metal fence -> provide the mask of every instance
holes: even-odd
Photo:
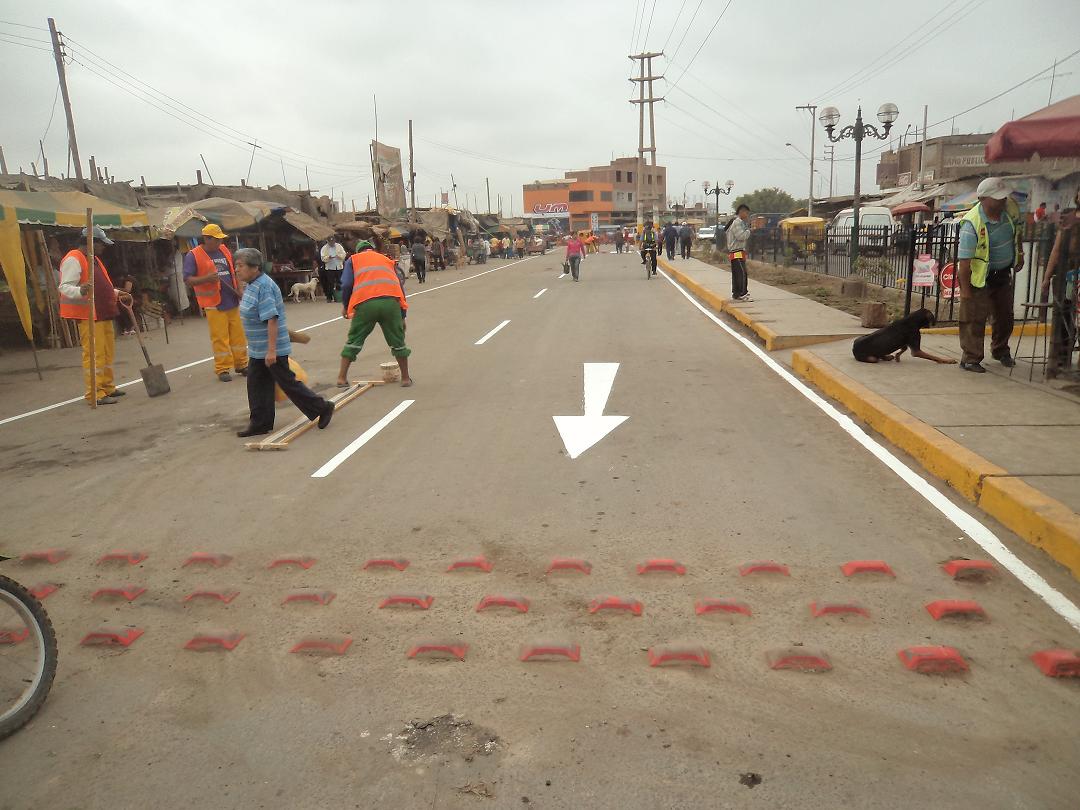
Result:
[[[859,275],[870,284],[905,291],[905,315],[913,309],[930,308],[939,322],[957,321],[958,312],[958,288],[955,281],[956,258],[959,242],[959,219],[919,226],[867,227],[859,229],[859,258],[853,274],[850,261],[851,227],[827,227],[824,234],[790,232],[785,235],[779,227],[755,230],[747,247],[750,258],[838,277]],[[1018,320],[1028,316],[1029,311],[1021,307],[1022,302],[1038,301],[1042,277],[1054,239],[1054,226],[1049,223],[1039,223],[1026,229],[1024,244],[1025,267],[1016,277],[1014,300]],[[932,286],[910,288],[916,258],[928,255],[936,260],[940,272]]]

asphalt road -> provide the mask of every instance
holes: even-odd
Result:
[[[1074,807],[1080,782],[1080,683],[1044,678],[1026,657],[1039,648],[1077,646],[1076,632],[1020,582],[1005,574],[986,584],[954,583],[938,567],[949,558],[987,556],[939,512],[757,357],[698,311],[663,277],[647,281],[634,257],[599,255],[584,262],[581,283],[558,277],[559,257],[430,275],[426,288],[410,283],[413,389],[382,385],[340,411],[327,431],[310,431],[283,453],[248,453],[232,433],[247,417],[242,384],[220,385],[204,366],[172,375],[173,393],[151,401],[135,385],[121,404],[95,412],[74,404],[0,426],[5,548],[67,547],[73,557],[55,566],[8,564],[5,571],[28,584],[53,580],[65,586],[45,602],[61,637],[61,669],[47,705],[31,726],[0,745],[0,807],[764,807]],[[581,415],[587,363],[619,363],[604,413],[629,418],[571,460],[551,417]],[[966,676],[926,676],[904,670],[896,651],[918,644],[952,644],[972,665]],[[345,324],[319,326],[297,356],[319,384],[332,383]],[[768,669],[766,653],[787,647],[826,651],[835,669],[816,674]],[[647,648],[666,644],[700,645],[711,653],[711,668],[648,665]],[[79,647],[79,638],[101,624],[137,626],[146,632],[126,650]],[[934,622],[923,607],[934,599],[977,599],[990,621]],[[538,639],[578,643],[581,661],[518,662],[521,645]],[[990,527],[1075,604],[1080,588],[1002,528]],[[425,639],[469,644],[465,661],[407,660],[409,646]],[[194,634],[209,630],[245,633],[234,651],[195,653],[181,649]],[[287,653],[296,640],[351,636],[346,655],[317,658]],[[312,475],[399,405],[413,401],[325,478]],[[838,566],[852,559],[885,559],[897,577],[844,578]],[[694,601],[707,596],[742,600],[754,615],[694,615]],[[644,613],[587,612],[588,601],[603,594],[640,599]],[[132,603],[90,602],[93,590],[124,582],[149,589]],[[860,603],[871,617],[812,618],[812,602]],[[376,608],[381,599],[395,593],[434,595],[430,610]],[[354,370],[371,377],[389,354],[375,333]],[[234,560],[220,570],[181,566],[195,550],[228,553]],[[289,305],[291,327],[332,317],[326,304]],[[489,594],[528,596],[530,611],[475,608]],[[635,565],[650,558],[676,558],[687,573],[637,575]],[[791,575],[739,576],[739,566],[755,559],[785,563]],[[584,557],[593,573],[544,574],[553,556]],[[198,588],[236,589],[231,604],[181,601]],[[138,566],[93,564],[113,548],[147,552]],[[331,604],[281,604],[297,588],[332,591]],[[373,557],[407,557],[404,572],[360,570]],[[482,554],[494,570],[446,572],[451,561]],[[317,558],[309,570],[266,567],[287,553]],[[208,352],[194,329],[180,341],[192,362]],[[0,416],[47,404],[9,399]],[[288,404],[279,410],[279,427],[296,416]]]

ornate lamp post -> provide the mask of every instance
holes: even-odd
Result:
[[[883,128],[880,133],[873,125],[863,123],[860,105],[855,123],[841,129],[837,135],[833,133],[840,119],[840,113],[836,107],[829,106],[821,110],[819,120],[824,127],[831,142],[836,143],[849,137],[855,141],[855,171],[853,205],[853,222],[850,240],[850,254],[851,270],[854,271],[859,249],[859,224],[862,142],[864,138],[871,137],[882,140],[886,139],[893,124],[899,116],[899,110],[895,104],[885,102],[878,110],[877,117]]]
[[[719,197],[721,194],[730,195],[734,186],[734,182],[728,179],[722,188],[718,181],[715,186],[710,190],[708,181],[703,182],[703,188],[706,194],[711,194],[715,196],[716,200],[716,226],[719,227]]]

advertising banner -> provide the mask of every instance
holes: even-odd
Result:
[[[401,219],[408,213],[402,172],[401,153],[399,149],[382,144],[376,141],[371,141],[372,169],[377,191],[377,207],[381,216],[391,219]]]

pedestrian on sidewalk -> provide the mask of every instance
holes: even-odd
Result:
[[[748,278],[746,264],[746,249],[751,233],[751,228],[749,223],[750,209],[746,204],[740,204],[737,209],[735,218],[730,221],[726,229],[726,240],[728,247],[732,281],[732,297],[735,301],[746,302],[753,301],[748,292]]]
[[[959,368],[976,373],[986,373],[983,366],[985,329],[988,317],[992,317],[991,355],[1006,367],[1016,366],[1008,347],[1014,322],[1013,309],[1013,279],[1024,263],[1022,218],[1016,202],[1010,198],[1010,190],[1002,178],[986,178],[979,185],[976,192],[979,202],[963,216],[960,223],[957,274],[960,287],[960,342],[963,352]]]
[[[585,246],[581,239],[577,234],[572,232],[568,237],[565,259],[569,263],[570,271],[575,282],[579,281],[580,266],[585,250]]]
[[[231,382],[230,370],[234,370],[242,376],[246,376],[248,363],[245,338],[238,309],[239,301],[238,286],[232,255],[223,241],[228,237],[217,224],[208,224],[202,230],[202,244],[189,251],[184,259],[183,275],[186,283],[192,288],[199,304],[206,316],[213,351],[214,371],[220,381]]]
[[[678,230],[672,222],[667,222],[661,232],[661,235],[665,250],[669,261],[673,260],[675,247],[678,240]]]
[[[320,279],[328,303],[334,303],[334,295],[346,255],[345,249],[338,241],[336,236],[332,235],[321,249],[320,254],[323,270],[320,274]]]
[[[261,271],[263,260],[261,252],[253,248],[242,248],[235,253],[235,274],[247,285],[238,308],[248,343],[249,362],[247,377],[247,390],[249,406],[249,426],[236,434],[241,438],[270,433],[275,426],[275,384],[310,421],[318,420],[319,429],[328,427],[334,411],[334,404],[313,392],[297,378],[289,365],[291,345],[282,295],[278,285]]]
[[[913,357],[930,360],[940,364],[955,364],[957,360],[933,355],[921,349],[921,329],[932,327],[937,319],[931,310],[923,308],[895,321],[871,334],[856,338],[852,345],[853,356],[857,361],[871,363],[886,362],[894,360],[899,362],[902,354],[910,348]]]
[[[622,228],[620,228],[614,233],[615,254],[622,254],[625,242],[625,237]]]
[[[684,222],[679,230],[679,236],[682,260],[691,258],[691,250],[694,237],[694,232],[688,222]]]
[[[407,301],[394,268],[393,260],[376,251],[370,242],[361,239],[356,246],[357,251],[347,260],[341,281],[343,297],[347,302],[343,310],[343,317],[351,322],[346,343],[341,353],[341,360],[337,384],[339,388],[347,388],[349,384],[347,377],[349,368],[356,359],[366,340],[376,325],[380,326],[384,337],[401,370],[401,387],[408,387],[414,384],[409,374],[408,358],[411,353],[405,343],[405,327],[404,320],[408,306]]]
[[[1046,373],[1047,378],[1055,378],[1071,366],[1071,356],[1077,341],[1078,326],[1077,311],[1080,294],[1080,190],[1075,196],[1073,207],[1058,215],[1059,224],[1055,241],[1048,259],[1041,289],[1041,301],[1048,302],[1052,300],[1051,334]]]
[[[126,393],[118,390],[114,384],[115,320],[119,313],[117,292],[100,256],[104,247],[114,245],[100,226],[94,226],[92,232],[94,244],[94,318],[90,319],[89,294],[90,289],[89,260],[86,250],[87,232],[83,227],[78,246],[69,251],[60,262],[59,273],[60,317],[77,321],[82,353],[86,400],[88,404],[114,404]],[[90,333],[92,327],[94,336],[94,364],[95,376],[91,377]]]

